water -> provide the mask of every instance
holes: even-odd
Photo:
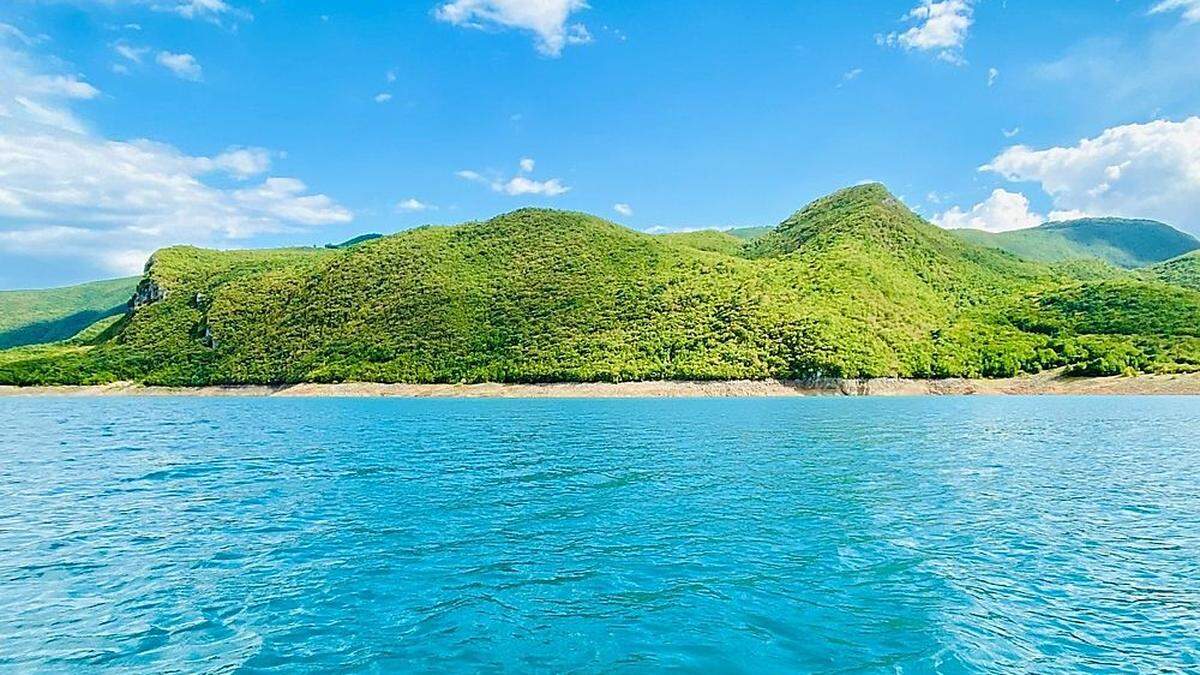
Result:
[[[1193,399],[918,399],[466,401],[104,398],[100,399],[0,399],[0,671],[247,671],[712,671],[1025,672],[1200,669],[1200,403]]]

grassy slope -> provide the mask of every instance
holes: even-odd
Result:
[[[1000,248],[1030,260],[1049,262],[1080,258],[1095,258],[1129,269],[1158,263],[1200,248],[1200,240],[1157,221],[1108,218],[1095,218],[1044,224],[1038,227],[995,234],[976,230],[956,230],[955,234],[973,243]]]
[[[1200,362],[1193,330],[1200,293],[1139,281],[1124,273],[1079,275],[966,243],[915,216],[880,186],[863,186],[817,201],[747,248],[749,259],[632,231],[584,214],[525,209],[481,223],[418,229],[339,250],[220,252],[178,247],[156,253],[142,290],[163,289],[167,297],[140,309],[91,341],[0,352],[0,382],[39,383],[132,380],[162,384],[340,381],[414,382],[782,378],[813,376],[999,376],[1068,364],[1080,372],[1190,369]]]
[[[56,289],[0,292],[0,349],[23,345],[50,342],[66,339],[100,319],[122,313],[138,282],[138,277],[102,281]]]

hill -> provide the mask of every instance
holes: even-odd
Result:
[[[660,240],[697,250],[722,253],[731,256],[742,257],[746,241],[723,231],[713,230],[703,230],[690,232],[676,232],[656,235]]]
[[[1200,252],[1195,252],[1157,264],[1144,270],[1144,274],[1150,278],[1163,282],[1196,290],[1200,290]]]
[[[173,385],[361,381],[388,382],[524,382],[899,376],[904,377],[1002,376],[1064,366],[1081,373],[1200,370],[1200,341],[1194,329],[1200,293],[1119,273],[1081,275],[968,243],[914,215],[879,184],[848,189],[812,203],[737,254],[698,248],[692,238],[650,236],[581,213],[525,209],[482,222],[413,230],[339,249],[221,252],[181,247],[156,252],[138,289],[135,311],[90,340],[0,352],[0,382],[23,384],[130,381]]]
[[[68,287],[40,290],[0,291],[0,349],[30,344],[59,341],[69,338],[90,325],[104,318],[124,313],[126,305],[139,281],[137,277],[87,283]]]
[[[1047,223],[1038,227],[999,233],[991,233],[978,230],[954,230],[955,234],[973,243],[1003,249],[1028,260],[1048,262],[1087,258],[1099,259],[1127,269],[1146,266],[1170,259],[1200,248],[1200,240],[1160,222],[1148,220],[1136,220],[1113,218],[1090,218],[1070,221]]]

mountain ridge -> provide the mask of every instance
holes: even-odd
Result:
[[[1066,221],[1048,222],[1036,227],[997,233],[966,229],[952,230],[956,235],[973,243],[1000,248],[1027,259],[1042,262],[1055,262],[1073,259],[1092,258],[1102,260],[1126,269],[1140,268],[1171,259],[1200,248],[1200,240],[1162,222],[1144,219],[1106,218],[1085,218]]]
[[[524,208],[485,221],[419,228],[341,248],[218,251],[176,246],[155,253],[139,286],[140,305],[91,341],[0,351],[0,384],[85,384],[121,381],[171,385],[268,384],[311,382],[592,382],[889,377],[1001,377],[1062,367],[1079,374],[1200,370],[1200,341],[1187,323],[1200,305],[1200,292],[1118,273],[1116,278],[1024,261],[1008,253],[963,241],[912,213],[880,184],[840,190],[797,211],[767,236],[752,240],[736,252],[700,249],[678,237],[650,236],[584,213]]]

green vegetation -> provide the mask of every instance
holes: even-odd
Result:
[[[736,257],[742,257],[746,241],[725,232],[714,230],[704,230],[691,232],[677,232],[658,235],[659,239],[681,246],[703,251],[714,252]]]
[[[24,345],[57,341],[67,339],[88,326],[103,318],[122,314],[139,280],[135,277],[95,282],[68,287],[42,290],[8,291],[0,292],[0,349]]]
[[[743,227],[724,230],[725,233],[744,241],[756,239],[768,233],[774,229],[773,227]]]
[[[1004,376],[1059,367],[1090,374],[1200,370],[1200,293],[1094,263],[1038,264],[992,248],[976,246],[919,218],[878,184],[847,189],[813,203],[765,235],[744,241],[726,233],[641,234],[585,214],[532,209],[453,227],[425,227],[343,248],[221,252],[181,247],[156,252],[137,291],[137,309],[111,326],[99,327],[72,341],[0,352],[0,382],[21,384],[90,383],[123,380],[172,385],[360,381],[393,382],[514,382],[899,376],[903,377]]]
[[[369,233],[354,237],[341,243],[334,243],[326,244],[324,248],[331,249],[340,249],[349,248],[362,243],[383,237],[384,235],[376,233]]]
[[[1194,252],[1156,265],[1144,270],[1144,274],[1150,278],[1164,282],[1200,291],[1200,252]]]
[[[1070,221],[1048,223],[1038,227],[999,233],[991,233],[978,230],[954,230],[955,234],[973,243],[1003,249],[1028,260],[1050,262],[1088,258],[1098,259],[1128,269],[1146,266],[1173,258],[1200,248],[1200,240],[1160,222],[1112,218],[1089,218]]]

